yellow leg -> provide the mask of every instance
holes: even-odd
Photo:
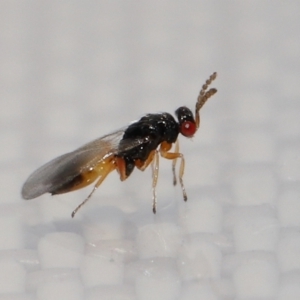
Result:
[[[139,160],[135,161],[135,165],[139,170],[144,171],[149,165],[153,161],[155,153],[155,150],[151,152],[146,160],[146,161],[143,162]]]
[[[156,149],[154,152],[154,156],[152,162],[152,183],[153,201],[153,212],[155,215],[156,211],[157,201],[156,191],[156,187],[158,179],[159,167],[159,157],[158,152]]]
[[[172,165],[173,181],[173,182],[174,187],[177,183],[177,181],[175,169],[177,161],[177,158],[175,158],[174,160],[173,158]],[[175,144],[175,153],[179,153],[179,143],[178,138]]]
[[[99,174],[100,178],[99,178],[90,194],[87,197],[82,203],[78,205],[72,213],[71,215],[72,217],[73,218],[79,209],[90,199],[93,194],[101,184],[110,172],[114,170],[116,167],[112,159],[108,161],[104,162],[103,161],[101,165],[96,167],[95,170],[99,172]]]
[[[173,160],[177,159],[181,159],[181,161],[179,171],[179,180],[182,190],[184,201],[187,201],[187,196],[184,185],[183,181],[183,177],[185,164],[185,160],[183,154],[178,152],[167,152],[171,147],[170,148],[170,144],[164,142],[161,144],[160,151],[161,156],[167,159]]]

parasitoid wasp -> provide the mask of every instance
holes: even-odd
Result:
[[[93,189],[84,201],[79,205],[75,209],[72,213],[73,218],[77,211],[88,201],[110,172],[117,170],[120,176],[120,180],[123,181],[129,177],[135,167],[143,172],[151,163],[152,167],[152,203],[153,213],[156,213],[157,200],[156,193],[156,187],[158,178],[159,164],[159,155],[164,158],[172,160],[173,184],[176,185],[177,181],[175,169],[176,163],[179,158],[180,162],[179,173],[179,180],[181,187],[184,201],[187,201],[187,196],[183,182],[183,177],[185,164],[185,160],[183,154],[179,152],[179,146],[178,137],[179,133],[186,137],[190,138],[194,136],[200,125],[200,118],[199,111],[207,100],[218,91],[214,88],[208,89],[209,85],[216,79],[217,73],[215,72],[206,80],[199,94],[195,107],[195,119],[191,110],[184,106],[178,108],[175,112],[178,121],[169,113],[148,114],[124,128],[104,136],[84,145],[76,150],[57,157],[41,167],[31,174],[24,184],[21,192],[24,199],[32,199],[40,196],[45,193],[50,193],[53,195],[65,193],[80,189],[96,181]],[[170,152],[174,143],[175,145],[174,152]]]

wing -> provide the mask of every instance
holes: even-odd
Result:
[[[118,152],[131,149],[143,143],[144,139],[129,139],[122,142],[122,146],[119,145],[124,133],[124,128],[115,132],[102,137],[84,145],[73,152],[67,153],[56,158],[41,167],[31,174],[24,184],[21,192],[24,199],[33,199],[45,193],[50,192],[69,182],[74,178],[87,169],[92,168],[106,158],[111,155],[117,154]]]

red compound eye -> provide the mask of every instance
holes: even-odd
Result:
[[[190,121],[186,121],[182,123],[180,127],[180,133],[185,136],[189,137],[193,136],[196,131],[196,124],[193,122]]]

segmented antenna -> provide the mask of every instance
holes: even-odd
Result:
[[[197,130],[199,128],[200,120],[199,111],[208,99],[214,95],[217,91],[217,89],[213,88],[212,88],[207,91],[208,88],[211,83],[216,79],[217,75],[217,74],[215,71],[206,81],[203,85],[198,97],[197,100],[195,108],[195,114]]]

